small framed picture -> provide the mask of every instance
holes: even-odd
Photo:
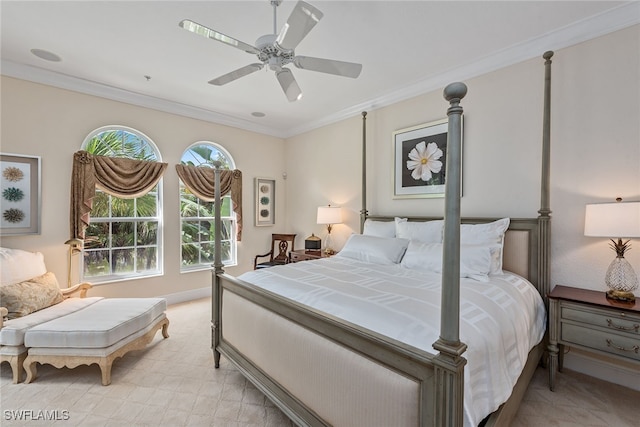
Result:
[[[255,226],[270,226],[275,224],[275,180],[266,178],[255,178]]]
[[[400,130],[393,133],[393,148],[394,198],[429,198],[444,197],[445,192],[448,119],[443,119],[436,121]]]
[[[2,195],[1,202],[0,235],[4,236],[34,234],[40,234],[41,186],[41,158],[37,156],[30,156],[0,153],[1,187]]]

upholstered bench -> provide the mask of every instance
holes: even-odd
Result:
[[[102,385],[108,385],[111,381],[111,369],[113,361],[130,351],[144,348],[153,338],[156,332],[162,327],[163,338],[168,338],[167,329],[170,321],[165,316],[166,300],[162,298],[105,298],[83,309],[29,328],[24,335],[24,344],[29,352],[23,364],[28,376],[24,382],[29,383],[35,379],[37,370],[37,363],[50,364],[58,368],[65,366],[71,368],[84,364],[89,365],[95,363],[99,365],[102,373]]]
[[[23,369],[23,362],[27,355],[27,349],[24,344],[26,332],[33,327],[52,320],[57,319],[83,309],[99,301],[103,300],[103,297],[86,297],[82,298],[68,298],[59,303],[41,310],[32,313],[27,316],[20,317],[1,322],[2,326],[0,330],[0,361],[6,361],[10,363],[13,374],[13,382],[16,383],[20,382]],[[5,317],[8,313],[3,314]]]

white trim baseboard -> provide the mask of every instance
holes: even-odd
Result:
[[[196,289],[175,293],[164,295],[160,297],[167,299],[166,300],[168,305],[176,304],[190,301],[203,298],[211,297],[211,286],[202,288]]]
[[[581,373],[635,390],[640,391],[640,366],[635,367],[630,363],[621,362],[616,359],[601,357],[572,348],[564,357],[564,368]]]

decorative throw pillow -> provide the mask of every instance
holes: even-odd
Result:
[[[23,282],[7,285],[0,286],[0,306],[8,308],[8,319],[12,319],[25,316],[31,313],[48,307],[58,303],[64,299],[55,276],[52,272],[48,272],[42,275]]]
[[[31,252],[17,249],[5,248],[0,248],[0,274],[1,276],[0,285],[4,285],[18,283],[45,274],[47,271],[44,261],[44,257],[42,253],[38,252]]]

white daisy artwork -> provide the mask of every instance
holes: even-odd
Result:
[[[417,198],[444,197],[445,189],[448,119],[433,122],[400,130],[393,133],[394,155],[394,198]]]

